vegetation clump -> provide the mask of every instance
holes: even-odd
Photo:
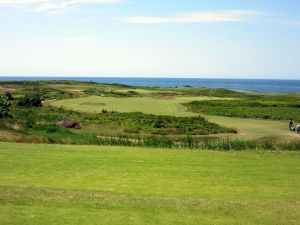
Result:
[[[8,99],[9,100],[11,101],[15,99],[14,98],[11,92],[6,92],[5,95]]]
[[[58,125],[62,126],[66,128],[70,128],[81,129],[81,126],[79,122],[70,120],[60,120],[62,121],[58,121],[57,124]]]
[[[191,111],[201,113],[209,114],[214,115],[234,117],[249,118],[269,119],[276,120],[287,120],[292,117],[300,121],[300,116],[299,112],[300,106],[300,101],[280,100],[282,101],[274,100],[269,100],[265,99],[261,100],[254,100],[244,99],[242,100],[225,100],[203,101],[194,101],[190,103],[185,104]]]
[[[10,98],[5,95],[0,95],[0,118],[8,117],[9,115],[10,110],[12,105]]]
[[[120,92],[112,90],[108,90],[100,88],[89,88],[84,90],[84,93],[88,95],[93,95],[107,97],[117,97],[121,98],[138,96],[139,94],[135,91],[130,90],[126,92]]]
[[[18,103],[19,106],[30,107],[40,107],[42,106],[42,102],[39,96],[35,95],[28,95],[24,97],[19,100]]]

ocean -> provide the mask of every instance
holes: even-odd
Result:
[[[14,81],[29,80],[33,81],[38,80],[72,80],[89,82],[91,81],[99,83],[116,83],[134,86],[151,86],[170,87],[183,86],[188,85],[194,87],[199,87],[222,88],[243,91],[264,92],[277,93],[300,92],[300,80],[273,80],[251,79],[220,79],[198,78],[140,78],[118,77],[11,77],[5,76],[7,77],[0,77],[0,81]]]

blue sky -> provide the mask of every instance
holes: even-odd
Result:
[[[300,79],[300,1],[292,0],[133,0],[0,0],[0,75],[73,76],[103,76],[168,77],[242,78]]]

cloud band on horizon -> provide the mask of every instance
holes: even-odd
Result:
[[[151,17],[141,16],[125,18],[125,22],[136,24],[168,24],[177,23],[175,24],[182,23],[210,23],[231,22],[246,21],[250,19],[268,15],[268,13],[262,11],[250,10],[216,10],[214,11],[209,11],[197,12],[177,14],[178,15],[167,17]]]
[[[10,7],[19,6],[29,6],[33,7],[33,11],[38,12],[45,12],[59,10],[63,10],[73,6],[87,4],[114,4],[119,3],[125,1],[123,0],[73,0],[59,1],[59,2],[51,0],[0,0],[0,6],[6,6]]]
[[[252,9],[232,9],[230,10],[217,10],[193,12],[179,13],[172,16],[136,16],[121,18],[121,21],[131,24],[181,24],[204,23],[218,23],[249,22],[281,25],[300,28],[300,19],[295,19],[287,18],[283,15]],[[52,0],[0,0],[0,6],[4,6],[14,8],[28,8],[34,12],[40,13],[55,12],[64,12],[71,8],[89,4],[116,4],[128,1],[129,0],[62,0],[58,1]]]
[[[300,27],[300,20],[294,20],[285,18],[281,15],[269,13],[264,11],[252,10],[215,10],[211,11],[207,11],[184,13],[180,13],[173,16],[161,16],[139,16],[123,18],[124,22],[132,24],[181,24],[204,23],[217,23],[240,22],[251,22],[273,24],[284,25],[289,26]]]

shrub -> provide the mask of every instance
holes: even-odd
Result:
[[[34,129],[40,131],[46,131],[46,133],[50,134],[54,134],[54,133],[63,135],[64,134],[71,134],[71,132],[67,129],[58,125],[54,124],[41,124],[43,125],[38,125],[34,126]]]
[[[27,118],[26,122],[25,123],[26,127],[28,128],[32,128],[35,124],[35,122],[33,118]]]
[[[39,96],[28,96],[28,95],[24,97],[19,100],[18,104],[19,106],[30,107],[41,107],[42,105],[42,104],[41,100]]]
[[[10,101],[13,100],[14,100],[14,99],[11,93],[10,92],[6,92],[5,95]]]
[[[0,95],[0,117],[5,117],[9,116],[9,112],[11,108],[11,102],[8,97],[4,95]]]

